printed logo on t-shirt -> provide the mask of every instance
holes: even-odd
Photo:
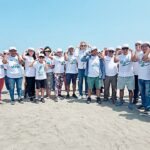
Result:
[[[149,66],[150,64],[149,62],[145,62],[141,60],[140,59],[139,64],[141,67]]]
[[[38,76],[43,76],[44,72],[44,67],[42,66],[40,66],[38,70]]]
[[[126,66],[130,64],[132,62],[128,60],[126,61],[120,61],[120,63],[122,66]]]

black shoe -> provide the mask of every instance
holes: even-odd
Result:
[[[45,103],[45,102],[44,98],[41,98],[41,102],[44,103]]]
[[[30,101],[33,102],[33,98],[31,96]]]
[[[20,98],[18,100],[19,103],[23,104],[23,100],[24,99]]]
[[[75,93],[71,96],[76,99],[78,98]]]
[[[97,97],[97,103],[100,104],[102,103],[100,97]]]
[[[145,109],[143,105],[139,105],[137,108],[137,109],[144,110]]]
[[[86,102],[88,103],[86,104],[90,104],[91,103],[91,99],[92,98],[88,97]]]
[[[60,93],[58,96],[60,99],[64,99],[64,95],[63,97]]]
[[[133,104],[137,104],[138,103],[138,99],[134,99],[133,102]]]
[[[70,97],[70,95],[68,93],[66,96],[66,99],[69,99]]]

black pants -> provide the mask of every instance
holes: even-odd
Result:
[[[139,91],[138,80],[138,75],[136,75],[134,76],[135,80],[135,85],[134,96],[134,100],[138,99],[139,95]]]
[[[31,97],[35,96],[35,77],[26,77],[26,91],[29,97]]]

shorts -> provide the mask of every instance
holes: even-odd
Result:
[[[66,81],[67,85],[71,85],[70,84],[72,80],[72,84],[76,84],[77,76],[77,74],[74,74],[66,73]]]
[[[54,80],[54,76],[53,72],[49,72],[51,73],[47,73],[46,87],[51,90],[53,88]]]
[[[88,89],[92,90],[95,84],[95,88],[97,89],[100,89],[101,85],[101,83],[99,77],[87,77]]]
[[[130,90],[134,90],[135,86],[135,82],[134,84],[135,80],[134,82],[134,76],[129,76],[131,77],[118,77],[117,87],[118,89],[122,90],[126,87],[124,86],[127,86],[127,89]]]
[[[36,80],[36,89],[46,88],[46,79],[42,80]]]

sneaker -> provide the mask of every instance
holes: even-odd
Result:
[[[11,105],[15,105],[15,101],[11,101]]]
[[[78,98],[75,93],[71,96],[76,99]]]
[[[88,103],[86,104],[90,104],[91,103],[91,99],[92,98],[88,97],[86,102]]]
[[[44,103],[45,103],[45,102],[44,98],[41,98],[41,102]]]
[[[129,109],[132,110],[133,110],[133,103],[129,103],[128,106]]]
[[[137,104],[138,103],[138,99],[134,99],[133,102],[133,104]]]
[[[142,110],[144,110],[145,109],[143,105],[139,105],[137,108],[137,109]]]
[[[68,93],[66,96],[66,99],[69,99],[70,97],[70,95]]]
[[[79,95],[78,99],[80,100],[83,99],[83,96]]]
[[[35,98],[34,101],[34,103],[38,104],[39,103],[39,99],[37,98]]]
[[[116,106],[122,106],[124,102],[125,101],[121,100],[117,102],[116,101]]]
[[[58,97],[57,97],[53,100],[56,102],[57,102],[61,99]]]
[[[104,98],[104,100],[102,101],[108,102],[110,100],[108,98]]]
[[[150,113],[150,109],[145,109],[143,113],[149,115]]]
[[[101,104],[101,98],[99,97],[97,97],[97,103],[100,104]]]
[[[33,98],[31,96],[30,101],[33,102]]]
[[[23,104],[23,100],[24,99],[20,98],[18,100],[19,103]]]
[[[61,99],[64,99],[64,96],[60,94],[57,96]]]

